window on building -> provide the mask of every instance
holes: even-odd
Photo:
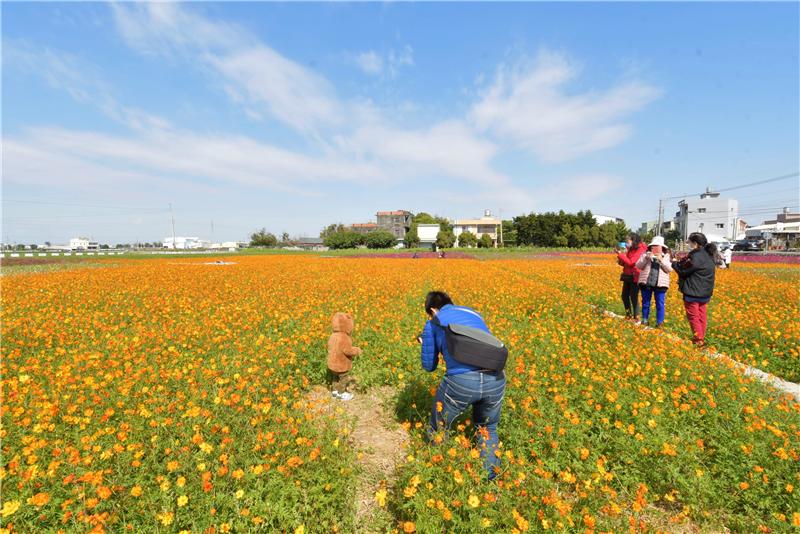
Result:
[[[716,228],[724,228],[725,225],[722,223],[718,223],[714,226],[716,226]]]
[[[704,213],[706,212],[706,208],[698,208],[697,212],[700,213]]]

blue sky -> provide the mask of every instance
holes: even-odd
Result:
[[[367,222],[377,210],[408,209],[456,218],[477,216],[487,207],[505,218],[533,211],[587,209],[624,218],[631,227],[656,218],[658,198],[747,183],[797,171],[800,166],[798,3],[434,3],[283,4],[271,3],[104,4],[98,3],[4,3],[2,16],[3,164],[3,241],[62,242],[81,234],[109,243],[159,240],[171,233],[168,203],[173,204],[177,233],[221,240],[242,239],[256,228],[313,236],[329,222]],[[743,218],[758,223],[781,206],[799,207],[797,178],[737,191]]]

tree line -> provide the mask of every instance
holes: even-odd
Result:
[[[622,222],[609,222],[599,225],[590,210],[567,213],[562,210],[558,212],[532,213],[502,221],[502,247],[523,246],[585,248],[590,247],[613,247],[631,232]],[[411,226],[404,239],[404,245],[408,248],[418,247],[420,243],[418,228],[419,224],[440,224],[440,229],[436,237],[436,246],[440,249],[452,248],[456,243],[462,247],[493,247],[493,240],[488,234],[476,235],[470,232],[463,232],[456,239],[452,225],[446,218],[422,212],[412,216]],[[390,248],[396,245],[395,236],[389,231],[380,229],[366,233],[360,233],[341,223],[333,223],[319,231],[324,245],[332,249],[345,249],[363,246],[375,249]],[[262,228],[251,235],[251,246],[263,246],[268,247],[291,244],[287,233],[280,238]]]

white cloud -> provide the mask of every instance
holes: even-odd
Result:
[[[374,51],[370,50],[370,51],[358,54],[355,59],[359,67],[367,74],[380,74],[383,70],[383,58]]]
[[[360,158],[370,158],[381,162],[396,173],[415,176],[437,175],[493,186],[508,183],[510,179],[491,168],[491,161],[497,152],[497,147],[490,141],[477,137],[465,122],[453,120],[438,123],[424,130],[404,130],[377,123],[362,126],[351,136],[338,139],[340,148]]]
[[[509,140],[519,146],[532,152],[542,160],[552,162],[563,161],[617,145],[629,136],[632,127],[622,119],[639,110],[659,96],[659,91],[650,85],[637,81],[628,81],[601,92],[589,91],[579,94],[568,93],[565,86],[579,75],[580,69],[564,55],[543,51],[534,62],[523,62],[513,66],[502,65],[498,68],[494,80],[471,110],[470,118],[480,131],[490,132],[500,138]]]
[[[247,114],[252,118],[260,116],[257,110],[262,110],[291,127],[307,133],[315,133],[321,128],[341,123],[345,113],[333,87],[328,81],[311,70],[287,58],[260,42],[243,28],[209,20],[177,4],[169,3],[146,3],[142,4],[112,4],[115,22],[122,36],[130,46],[143,53],[170,57],[181,56],[206,69],[221,81],[226,92],[235,103],[243,105]]]
[[[316,158],[258,142],[246,137],[231,135],[204,135],[181,131],[153,131],[134,137],[114,136],[100,133],[50,128],[29,130],[24,137],[7,140],[4,156],[4,179],[14,183],[46,185],[82,185],[103,183],[111,188],[116,181],[138,180],[149,183],[168,177],[189,181],[200,179],[217,185],[234,184],[307,194],[304,187],[310,184],[329,182],[336,183],[373,184],[386,178],[383,171],[373,165],[336,157]]]
[[[624,184],[624,180],[620,177],[614,175],[604,174],[585,174],[558,179],[549,189],[548,193],[550,197],[563,200],[567,199],[571,202],[584,203],[598,199],[612,192],[621,188]]]
[[[354,58],[356,63],[361,70],[367,74],[378,76],[385,76],[393,80],[398,75],[400,68],[414,65],[413,48],[407,45],[399,52],[392,49],[384,56],[372,50],[358,54]]]

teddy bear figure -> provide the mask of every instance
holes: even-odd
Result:
[[[361,349],[353,346],[351,337],[354,327],[354,321],[351,315],[339,312],[334,314],[332,318],[332,326],[333,332],[328,341],[328,355],[327,359],[328,375],[328,382],[332,397],[347,401],[353,399],[353,394],[350,390],[354,384],[352,374],[353,358],[361,354]]]

